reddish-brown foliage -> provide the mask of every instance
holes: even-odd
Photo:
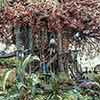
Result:
[[[8,26],[14,27],[20,25],[25,24],[23,25],[28,24],[32,27],[33,31],[33,34],[41,32],[41,31],[45,26],[47,27],[49,32],[58,32],[62,33],[68,29],[75,30],[86,34],[84,35],[90,36],[95,38],[99,38],[100,34],[100,30],[99,32],[100,26],[100,4],[99,0],[61,0],[61,3],[56,5],[51,2],[47,2],[31,4],[27,4],[20,2],[16,3],[12,6],[8,6],[4,8],[2,12],[0,14],[0,34],[5,35],[5,34],[8,36],[13,33],[11,30],[11,33]],[[73,36],[73,33],[72,34]]]

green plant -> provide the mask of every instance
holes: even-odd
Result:
[[[23,60],[18,60],[17,63],[17,76],[20,80],[21,81],[23,82],[25,74],[25,69],[28,65],[28,63],[29,65],[32,61],[31,57],[33,56],[29,55],[24,59],[26,60],[21,59]]]
[[[6,0],[0,0],[0,8],[4,7],[4,6],[6,2]]]
[[[51,80],[50,85],[51,83],[52,90],[50,94],[48,95],[46,100],[63,100],[63,99],[60,95],[60,85],[59,81],[60,81],[56,75],[52,74]]]
[[[37,84],[40,82],[38,76],[35,74],[34,73],[30,74],[26,73],[25,68],[26,70],[26,66],[27,68],[29,64],[33,61],[32,56],[31,54],[27,56],[24,60],[22,59],[23,60],[18,60],[17,63],[18,68],[17,69],[17,75],[18,79],[19,79],[21,80],[17,80],[17,88],[20,93],[20,99],[22,100],[24,98],[25,99],[29,99],[30,97],[33,98],[34,97],[37,90],[35,86]]]
[[[4,71],[1,79],[0,79],[0,81],[2,81],[1,85],[2,84],[2,89],[0,90],[0,100],[18,100],[17,97],[19,95],[16,93],[15,76],[14,74],[17,74],[15,73],[15,69],[6,69]],[[14,80],[14,83],[13,83]],[[14,75],[12,76],[12,75]],[[13,73],[14,72],[14,73]],[[13,77],[14,76],[14,77]]]
[[[100,85],[100,73],[96,75],[95,76],[95,81],[99,83]]]
[[[9,70],[6,74],[4,78],[3,85],[3,91],[7,90],[6,89],[6,86],[7,80],[9,76],[13,70]]]
[[[4,67],[9,68],[14,68],[16,65],[16,58],[14,57],[10,58],[3,59],[5,58],[0,59],[0,64],[4,69]]]

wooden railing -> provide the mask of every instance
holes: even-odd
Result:
[[[9,54],[1,55],[0,54],[0,58],[6,58],[15,57],[16,55],[16,51],[10,53]]]

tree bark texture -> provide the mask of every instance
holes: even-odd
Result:
[[[59,69],[61,72],[64,71],[64,66],[63,66],[61,52],[62,54],[62,37],[61,33],[58,33],[57,37],[58,35],[58,65]]]

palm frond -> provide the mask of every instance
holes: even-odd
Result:
[[[7,80],[9,76],[13,70],[9,70],[6,74],[3,82],[3,91],[7,90],[6,89],[6,86]]]

